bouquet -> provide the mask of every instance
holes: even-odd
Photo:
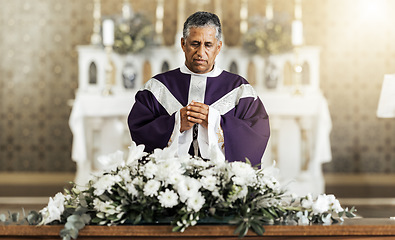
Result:
[[[135,53],[141,51],[150,45],[153,41],[154,32],[152,25],[148,19],[143,15],[139,13],[135,13],[131,18],[125,19],[121,19],[115,24],[114,35],[114,45],[113,47],[114,51],[120,54]]]
[[[299,224],[322,223],[327,224],[338,221],[335,215],[341,219],[342,215],[346,213],[348,217],[354,217],[353,210],[343,209],[337,199],[332,195],[321,195],[315,199],[310,195],[303,197],[299,197],[287,194],[275,177],[277,170],[274,166],[263,169],[254,168],[249,162],[226,162],[223,156],[212,155],[208,161],[197,157],[189,156],[175,157],[175,153],[171,148],[157,149],[151,154],[144,152],[144,146],[132,143],[128,157],[125,161],[121,151],[105,156],[102,160],[108,163],[109,169],[100,174],[95,176],[84,186],[75,185],[64,193],[59,193],[49,200],[49,204],[38,213],[33,211],[28,215],[28,219],[31,224],[43,225],[48,224],[64,224],[64,228],[60,234],[63,239],[77,238],[79,230],[88,224],[107,225],[167,223],[173,225],[173,231],[183,232],[186,228],[201,223],[219,223],[235,225],[235,233],[242,237],[251,229],[260,236],[264,234],[264,225],[285,222],[294,222]]]
[[[242,45],[244,49],[248,52],[253,54],[257,53],[263,56],[267,56],[284,52],[292,50],[291,35],[291,28],[289,23],[283,18],[279,17],[269,20],[266,18],[257,16],[252,18],[250,22],[250,27],[246,34],[243,36]]]

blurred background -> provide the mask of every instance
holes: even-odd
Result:
[[[21,204],[38,206],[46,204],[48,197],[59,191],[75,178],[76,164],[71,157],[73,137],[69,124],[72,107],[69,101],[75,99],[79,83],[78,46],[90,45],[94,26],[94,0],[0,0],[0,200],[0,208],[6,208],[17,199]],[[395,73],[395,31],[393,27],[395,15],[390,13],[395,9],[395,1],[387,0],[301,0],[304,45],[319,47],[319,87],[328,104],[332,125],[330,136],[332,159],[322,165],[326,193],[332,193],[349,205],[362,205],[373,210],[364,214],[368,216],[395,216],[395,119],[378,118],[376,114],[382,85],[385,74]],[[186,17],[198,10],[216,12],[220,10],[225,46],[231,48],[243,47],[243,30],[239,26],[244,19],[240,11],[246,7],[249,21],[256,16],[266,16],[269,0],[185,1],[184,13],[177,12],[181,0],[163,0],[163,17],[162,46],[180,46],[176,39],[179,15]],[[294,15],[296,0],[271,0],[275,19],[280,16],[290,28]],[[132,12],[144,14],[152,24],[157,21],[158,0],[130,0]],[[101,0],[101,17],[110,17],[122,14],[123,0]]]

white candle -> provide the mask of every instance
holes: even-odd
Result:
[[[103,21],[103,44],[106,46],[112,46],[114,43],[114,24],[113,20],[109,19],[107,19]]]
[[[298,20],[294,20],[292,23],[292,43],[294,46],[298,46],[302,45],[304,41],[303,36],[303,26],[302,21]]]

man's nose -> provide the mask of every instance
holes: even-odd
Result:
[[[197,52],[198,56],[203,57],[205,52],[204,45],[200,45],[197,50]]]

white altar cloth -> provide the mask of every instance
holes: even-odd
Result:
[[[332,125],[330,114],[327,102],[323,95],[318,91],[313,91],[298,95],[287,92],[267,92],[259,94],[269,115],[271,128],[271,136],[268,147],[263,158],[263,166],[271,164],[273,160],[276,161],[277,166],[280,170],[280,180],[285,183],[289,182],[289,190],[302,196],[308,193],[317,194],[324,193],[324,182],[322,168],[322,164],[331,161],[332,157],[331,151],[330,136]]]
[[[109,149],[113,151],[117,150],[121,150],[122,144],[122,139],[114,139],[113,135],[118,133],[117,138],[126,130],[126,118],[134,102],[135,91],[131,92],[130,91],[123,93],[114,95],[104,96],[96,94],[86,93],[77,93],[73,105],[72,111],[69,120],[69,125],[73,135],[72,152],[72,158],[77,164],[76,183],[85,183],[89,176],[93,168],[93,164],[96,160],[91,152],[94,147],[93,140],[89,136],[95,127],[89,125],[93,122],[86,122],[87,118],[99,120],[107,119],[107,121],[100,121],[96,128],[104,132],[98,141],[99,141],[99,148]],[[120,124],[117,118],[123,119]]]

